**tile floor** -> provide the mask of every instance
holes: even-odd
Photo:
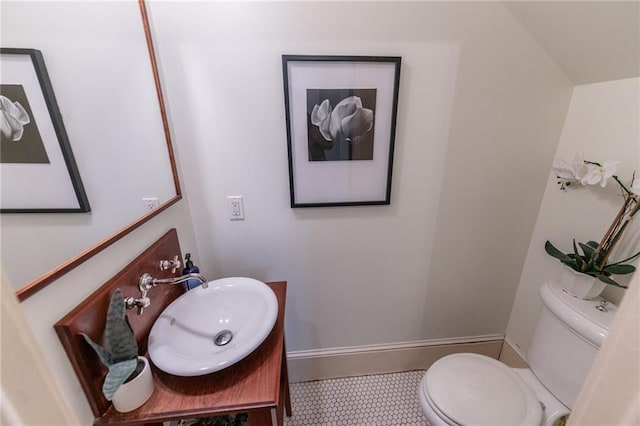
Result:
[[[290,384],[293,415],[285,420],[285,426],[412,426],[427,425],[426,420],[422,414],[417,394],[420,381],[425,371],[410,371],[410,372],[343,378]]]

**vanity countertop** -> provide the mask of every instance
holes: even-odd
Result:
[[[291,409],[290,405],[286,356],[284,344],[284,309],[286,297],[286,282],[272,282],[267,284],[276,294],[279,307],[278,316],[273,329],[265,341],[249,356],[229,368],[203,376],[191,377],[174,376],[163,372],[153,366],[155,387],[153,395],[143,406],[129,413],[120,413],[111,408],[101,417],[94,421],[94,425],[120,425],[153,424],[171,420],[186,419],[243,412],[249,412],[249,425],[259,426],[275,424],[282,425],[285,407],[290,414]]]

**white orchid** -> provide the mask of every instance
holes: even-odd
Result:
[[[552,170],[558,178],[562,179],[568,182],[576,182],[580,181],[587,171],[587,167],[582,156],[577,153],[571,163],[568,162],[562,159],[557,159],[552,166]]]
[[[18,141],[22,138],[24,130],[24,125],[30,123],[30,119],[28,113],[20,103],[11,101],[10,99],[4,96],[0,95],[0,132],[7,138],[13,141]]]
[[[311,123],[319,128],[321,135],[328,141],[332,141],[341,139],[352,140],[359,136],[363,135],[371,130],[373,126],[373,110],[363,107],[361,99],[357,96],[352,96],[346,98],[341,101],[332,110],[329,100],[325,99],[320,105],[315,105],[311,114]]]
[[[593,185],[600,184],[601,187],[605,187],[608,181],[615,173],[618,161],[606,160],[602,165],[596,164],[588,164],[586,174],[579,181],[584,185]]]
[[[610,257],[632,219],[640,210],[640,182],[635,182],[635,172],[632,178],[630,190],[615,174],[618,162],[610,160],[600,163],[583,160],[582,156],[577,155],[571,164],[563,160],[557,160],[551,168],[559,179],[560,189],[564,190],[573,182],[579,182],[583,185],[598,185],[605,187],[609,179],[613,179],[620,187],[623,199],[622,207],[600,242],[590,241],[583,243],[573,241],[573,253],[564,253],[559,250],[548,240],[545,244],[545,251],[550,255],[576,271],[595,277],[604,283],[626,288],[611,278],[611,274],[620,275],[633,273],[637,268],[627,263],[640,256],[640,252],[619,261],[614,262],[610,261]],[[582,248],[582,255],[579,251],[578,247]]]
[[[579,182],[583,185],[594,185],[598,184],[602,187],[606,186],[610,178],[614,177],[618,161],[608,160],[601,164],[588,161],[584,161],[582,155],[576,154],[572,163],[566,161],[561,159],[557,159],[552,166],[552,170],[558,178],[561,185],[561,189],[564,190],[572,183]]]

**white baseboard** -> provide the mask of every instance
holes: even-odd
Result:
[[[449,354],[464,352],[478,353],[497,359],[500,355],[503,343],[504,334],[489,335],[450,339],[436,339],[380,345],[371,345],[302,351],[287,352],[289,381],[293,383],[315,380],[416,370],[426,369],[438,359]]]
[[[526,361],[526,356],[519,346],[510,340],[508,336],[505,336],[502,350],[500,354],[499,360],[511,367],[518,368],[528,368],[528,365]]]

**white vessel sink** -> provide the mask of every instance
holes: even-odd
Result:
[[[252,353],[267,337],[275,324],[278,312],[278,304],[275,294],[266,284],[251,278],[234,277],[215,280],[208,283],[208,288],[198,287],[180,296],[165,309],[153,325],[149,335],[148,346],[150,358],[158,368],[168,373],[179,376],[196,376],[208,374],[229,367]]]

